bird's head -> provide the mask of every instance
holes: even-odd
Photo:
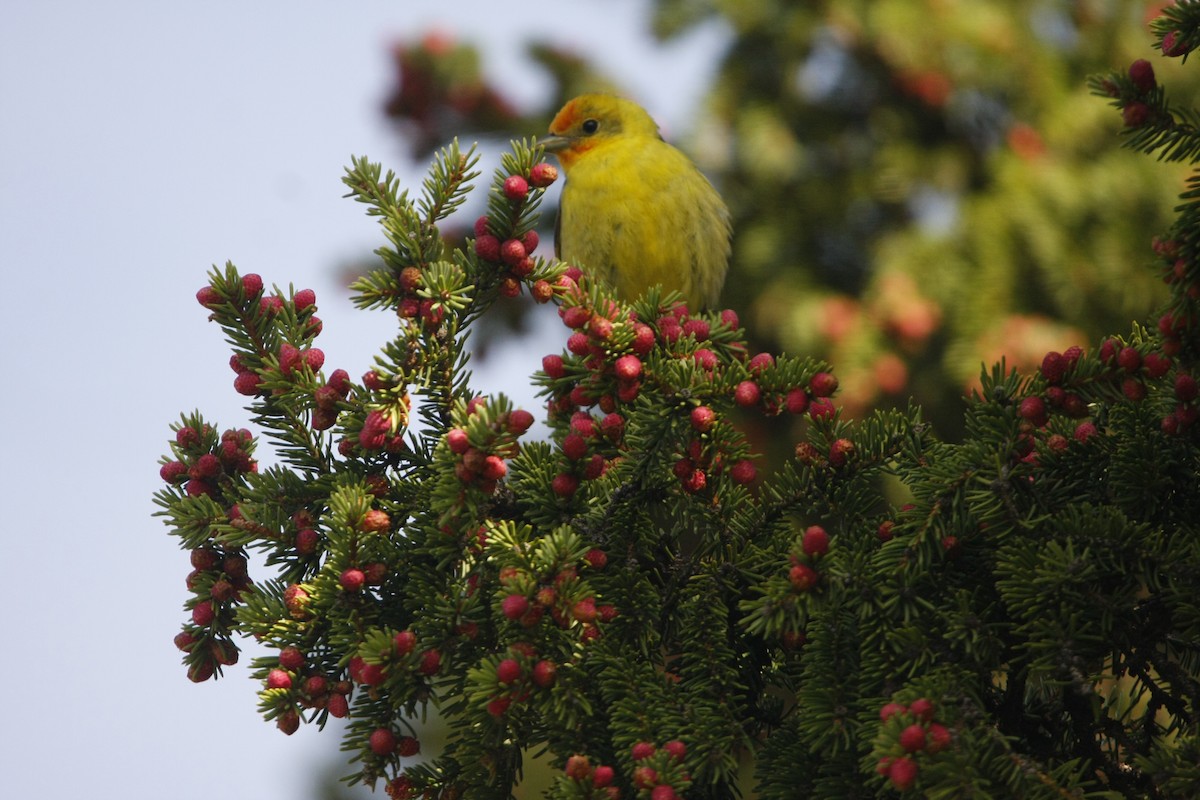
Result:
[[[579,158],[622,138],[642,136],[660,138],[657,126],[648,113],[634,102],[610,94],[584,94],[571,100],[557,113],[549,128],[551,135],[538,141],[546,151],[555,154],[563,168],[568,171]]]

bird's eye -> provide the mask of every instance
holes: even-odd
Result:
[[[596,133],[599,128],[599,122],[595,119],[591,119],[589,118],[583,122],[581,128],[584,133],[590,135]]]

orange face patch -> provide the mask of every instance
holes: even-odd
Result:
[[[585,153],[594,147],[595,143],[589,140],[584,140],[558,151],[554,153],[555,156],[564,170],[569,170],[574,163]]]
[[[558,135],[562,134],[573,126],[578,119],[578,115],[576,110],[577,100],[572,100],[560,110],[551,123],[549,129],[551,133]]]
[[[552,134],[568,136],[578,127],[585,109],[580,109],[580,104],[577,99],[571,101],[561,109],[550,124],[549,129]],[[588,138],[571,137],[572,142],[570,146],[557,151],[555,155],[563,168],[569,170],[572,164],[585,153],[594,147],[596,143]]]

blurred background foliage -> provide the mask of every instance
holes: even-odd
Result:
[[[1184,103],[1195,98],[1196,76],[1152,52],[1148,23],[1166,3],[1139,0],[830,0],[657,0],[648,23],[664,42],[714,19],[731,33],[692,129],[673,140],[691,154],[725,197],[734,216],[734,256],[721,305],[736,309],[758,348],[821,357],[833,364],[842,384],[839,401],[848,415],[915,400],[945,436],[957,436],[963,395],[974,387],[982,365],[1005,359],[1010,366],[1034,368],[1048,350],[1090,344],[1147,316],[1167,295],[1152,265],[1151,238],[1167,226],[1186,170],[1120,148],[1121,114],[1086,89],[1087,75],[1126,67],[1137,58],[1152,58],[1160,79]],[[416,159],[456,137],[506,140],[541,134],[562,102],[585,90],[623,90],[579,57],[543,41],[527,44],[529,56],[552,77],[555,89],[537,109],[520,109],[488,78],[475,44],[434,32],[394,47],[395,80],[384,109]],[[555,211],[546,207],[543,223],[549,232]],[[515,304],[510,322],[532,305]]]

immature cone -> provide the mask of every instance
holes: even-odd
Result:
[[[1140,92],[1145,93],[1152,91],[1156,87],[1156,82],[1153,68],[1149,61],[1142,59],[1138,59],[1132,63],[1129,69],[1130,78],[1134,85]]]
[[[556,181],[558,176],[558,171],[554,166],[546,162],[540,162],[533,166],[530,172],[530,183],[534,186],[540,188],[544,188],[550,185]]]
[[[390,755],[394,752],[396,745],[396,739],[394,734],[389,728],[378,728],[372,732],[369,738],[369,745],[370,749],[375,755],[383,757]]]
[[[829,546],[829,536],[823,527],[814,525],[807,528],[802,537],[802,548],[806,555],[813,557],[819,557],[824,555],[828,552]]]
[[[1180,31],[1172,31],[1165,35],[1162,40],[1161,47],[1163,54],[1169,57],[1177,57],[1189,51],[1186,45],[1182,40],[1182,36]]]
[[[1135,101],[1125,106],[1122,112],[1123,123],[1128,127],[1139,127],[1145,124],[1149,119],[1151,111],[1149,107],[1143,103]]]
[[[895,788],[901,791],[905,791],[911,788],[915,782],[919,771],[916,762],[908,758],[899,758],[892,762],[888,770],[888,777]]]
[[[527,181],[524,177],[517,175],[511,175],[503,183],[503,191],[507,198],[511,201],[517,202],[522,201],[527,197],[529,189],[529,185]]]

